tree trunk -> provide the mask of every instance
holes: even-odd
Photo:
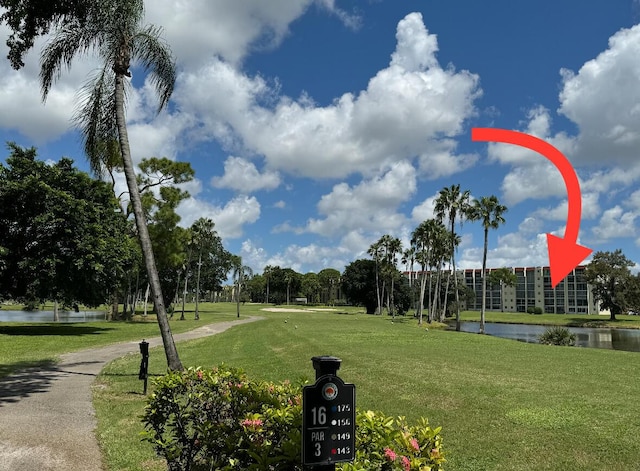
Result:
[[[188,272],[185,273],[184,286],[182,298],[182,305],[181,316],[179,320],[185,320],[185,306],[187,289],[188,279]]]
[[[380,309],[380,313],[382,316],[383,307],[385,303],[385,299],[386,301],[387,313],[389,312],[389,301],[388,294],[386,288],[386,280],[383,280],[382,284],[381,295],[382,304]]]
[[[436,281],[433,293],[433,306],[432,308],[434,316],[436,315],[438,305],[441,283],[442,269],[443,268],[439,267],[436,274]],[[439,321],[442,322],[444,321],[444,316],[439,314]]]
[[[377,302],[377,309],[376,314],[381,314],[382,312],[382,300],[380,290],[379,282],[378,263],[377,259],[376,258],[375,271],[376,280]]]
[[[202,255],[201,250],[199,254],[198,268],[196,284],[196,289],[195,310],[195,320],[199,320],[199,301],[200,285],[201,263]]]
[[[394,301],[395,303],[394,296],[394,280],[392,277],[391,282],[390,305],[392,312],[392,316],[395,320],[395,308]]]
[[[288,306],[290,302],[290,280],[287,284],[287,297],[286,301],[287,305]],[[238,303],[240,297],[239,288],[238,290]]]
[[[488,229],[489,228],[485,227],[484,234],[484,249],[483,253],[482,274],[483,279],[482,288],[482,303],[481,312],[480,333],[483,334],[485,333],[485,323],[486,301],[486,262],[488,246]]]
[[[176,306],[177,304],[179,299],[180,291],[180,285],[182,273],[182,271],[178,271],[178,275],[176,287],[175,292],[175,294],[173,298],[173,302]]]
[[[448,276],[447,277],[447,283],[445,289],[444,304],[442,307],[442,311],[443,313],[441,317],[446,317],[446,313],[448,302],[448,297],[451,278],[451,266],[449,266],[449,270],[447,272]],[[439,291],[437,294],[439,295]]]
[[[148,306],[148,301],[150,289],[150,285],[148,283],[147,286],[145,293],[144,307],[144,311],[143,316],[146,317],[147,317],[148,313],[147,314]]]
[[[432,308],[432,293],[433,289],[432,276],[432,270],[429,270],[429,281],[428,302],[428,316],[429,322],[433,321],[434,319],[434,312],[435,312]]]
[[[237,300],[236,298],[237,310],[237,318],[241,317],[240,316],[240,301],[241,293],[242,279],[242,275],[241,271],[238,275],[237,284],[236,294]],[[288,291],[287,292],[287,305],[288,303]],[[288,286],[287,289],[288,290]]]
[[[55,300],[54,301],[54,305],[53,318],[54,322],[58,322],[59,320],[59,316],[58,303],[57,299]]]
[[[418,308],[418,324],[422,326],[423,312],[424,295],[426,287],[426,268],[423,264],[422,268],[422,272],[420,288],[420,292]]]
[[[267,276],[266,291],[266,297],[265,304],[269,304],[269,280]]]
[[[140,270],[136,269],[136,282],[135,295],[134,295],[132,307],[131,314],[133,317],[135,315],[139,298],[139,271]]]
[[[456,271],[455,258],[455,231],[454,233],[455,225],[455,221],[452,217],[451,231],[452,235],[452,250],[451,255],[453,270],[454,284],[456,307],[456,331],[460,331],[460,306],[459,299],[458,280]]]
[[[123,315],[125,320],[128,314],[128,305],[131,295],[131,278],[129,272],[127,275],[127,287],[126,291],[123,296]]]
[[[115,321],[116,320],[118,320],[119,316],[119,309],[118,296],[117,291],[114,291],[112,295],[112,304],[111,311],[112,309],[111,319]]]
[[[151,242],[138,188],[134,166],[131,156],[126,125],[124,107],[124,77],[122,73],[116,73],[115,86],[116,122],[118,130],[120,147],[123,162],[123,166],[135,218],[138,235],[150,283],[153,298],[157,314],[157,319],[164,347],[168,368],[175,371],[184,369],[179,357],[171,331],[165,307]]]

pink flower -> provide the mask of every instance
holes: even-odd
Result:
[[[197,371],[197,376],[199,380],[202,380],[203,379],[203,375],[202,371]]]
[[[394,451],[389,448],[385,448],[384,450],[384,454],[386,458],[390,461],[394,461],[397,457],[397,455]]]
[[[405,471],[410,471],[410,461],[406,456],[402,456],[401,460]]]
[[[413,439],[410,439],[410,443],[412,447],[413,447],[416,452],[420,451],[420,447],[418,442],[415,438],[411,438]]]
[[[263,421],[260,419],[244,419],[241,423],[242,426],[247,427],[259,427],[263,425]]]
[[[435,449],[432,449],[430,453],[430,457],[433,459],[437,459],[441,457],[440,452],[438,449],[434,448]]]

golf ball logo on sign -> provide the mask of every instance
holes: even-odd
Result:
[[[337,397],[338,393],[338,389],[337,387],[334,383],[330,382],[324,386],[322,390],[322,394],[324,399],[330,401],[334,400]]]

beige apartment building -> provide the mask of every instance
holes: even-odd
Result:
[[[585,277],[585,266],[578,266],[562,281],[553,289],[551,285],[550,268],[546,267],[522,267],[510,268],[517,278],[516,286],[487,286],[487,295],[486,308],[490,310],[510,312],[527,312],[528,307],[539,307],[544,313],[581,314],[599,314],[599,305],[594,299],[591,286],[587,284]],[[467,305],[468,310],[480,310],[482,301],[482,269],[477,269],[464,270],[464,280],[466,285],[476,293],[475,302]]]
[[[494,311],[515,312],[526,312],[529,307],[538,307],[545,313],[582,314],[596,314],[600,312],[599,305],[594,299],[591,286],[587,284],[585,277],[585,266],[578,266],[562,281],[553,289],[551,285],[550,268],[546,267],[520,267],[510,268],[517,278],[515,286],[491,286],[487,283],[486,309]],[[465,309],[472,310],[480,310],[482,305],[482,269],[458,270],[458,279],[475,292],[475,300],[466,304]],[[410,276],[417,281],[421,272],[405,272],[405,276]],[[491,268],[486,271],[491,272]]]

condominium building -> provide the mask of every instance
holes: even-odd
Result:
[[[551,287],[550,267],[518,267],[509,269],[516,275],[516,282],[515,286],[499,285],[493,286],[487,283],[486,310],[510,312],[527,312],[528,308],[539,308],[546,313],[587,314],[599,314],[599,305],[594,299],[591,286],[587,284],[585,277],[585,266],[578,266],[554,288]],[[467,301],[465,308],[469,310],[480,310],[482,305],[482,269],[469,269],[458,271],[458,279],[475,293],[475,299]],[[419,280],[420,272],[405,272],[405,276],[410,276],[414,280]],[[493,271],[487,268],[487,273]]]
[[[537,307],[546,313],[589,314],[599,314],[599,305],[594,299],[591,286],[587,284],[585,277],[585,266],[578,266],[554,288],[551,287],[550,267],[520,267],[511,269],[516,276],[516,284],[512,286],[487,286],[486,309],[491,310],[500,310],[508,312],[526,312],[529,307]],[[476,269],[464,270],[464,283],[476,293],[475,302],[467,304],[467,309],[474,310],[480,310],[482,303],[482,269]]]

